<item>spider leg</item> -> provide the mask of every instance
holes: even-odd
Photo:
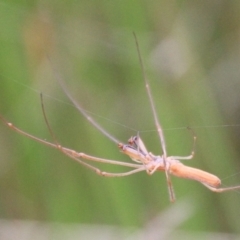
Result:
[[[190,154],[191,155],[185,156],[171,156],[171,158],[178,160],[189,160],[193,158],[195,154],[196,138],[196,136],[191,128],[188,128],[188,130],[190,130],[193,136],[193,143],[192,150]]]
[[[214,192],[221,193],[222,192],[229,191],[233,190],[240,189],[240,186],[235,186],[223,188],[219,188],[213,187],[207,184],[203,183],[202,184],[209,189]]]
[[[175,197],[172,185],[170,176],[166,167],[167,165],[167,157],[166,146],[164,136],[160,122],[158,118],[155,106],[151,92],[151,91],[145,71],[142,58],[141,58],[139,45],[135,33],[134,35],[138,53],[138,55],[142,71],[145,86],[150,103],[154,119],[155,125],[157,129],[163,153],[163,160],[165,167],[165,173],[167,181],[169,194],[170,196],[170,201],[173,202],[175,201]]]
[[[58,149],[63,153],[74,160],[88,168],[92,170],[97,174],[101,176],[110,177],[122,177],[134,174],[138,172],[146,170],[144,169],[146,168],[142,165],[128,163],[105,159],[91,156],[84,153],[79,153],[69,149],[63,148],[59,145],[58,144]],[[112,173],[103,171],[96,167],[91,165],[80,159],[78,158],[80,158],[92,161],[104,163],[107,163],[135,168],[135,169],[126,172],[118,173]]]
[[[7,121],[4,117],[0,115],[0,120],[11,129],[16,132],[29,138],[41,143],[50,147],[55,148],[84,166],[94,171],[98,174],[104,176],[114,177],[118,177],[130,175],[145,170],[144,166],[139,164],[135,164],[118,161],[100,158],[91,156],[84,153],[80,153],[75,151],[68,148],[63,147],[57,142],[56,138],[51,129],[48,122],[47,122],[48,128],[52,131],[50,132],[53,138],[56,143],[55,144],[36,137],[21,130],[11,123]],[[109,173],[102,171],[95,167],[85,162],[78,158],[82,158],[91,161],[99,162],[108,164],[112,164],[117,165],[133,168],[136,168],[133,170],[122,173]],[[48,120],[46,118],[45,121],[47,121]]]

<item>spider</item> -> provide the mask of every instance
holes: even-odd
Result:
[[[80,112],[91,124],[112,141],[116,143],[121,152],[129,156],[135,163],[130,163],[96,157],[64,147],[60,144],[58,142],[48,122],[43,103],[43,98],[41,93],[41,100],[43,115],[49,131],[53,139],[53,143],[44,140],[34,136],[18,128],[7,120],[0,114],[0,120],[11,129],[18,133],[50,147],[55,148],[84,166],[96,172],[99,176],[114,177],[122,177],[137,173],[138,172],[145,171],[150,175],[158,171],[164,171],[166,176],[170,202],[175,202],[175,197],[171,180],[170,174],[181,178],[185,178],[198,181],[213,192],[221,192],[240,189],[240,186],[235,186],[223,188],[220,187],[221,181],[217,176],[202,170],[186,166],[179,161],[182,160],[194,158],[196,137],[197,136],[193,135],[193,150],[189,156],[168,156],[167,154],[165,141],[163,131],[159,121],[148,81],[146,77],[143,62],[140,53],[138,42],[134,33],[139,59],[147,93],[154,119],[161,145],[163,155],[155,155],[148,151],[139,135],[139,134],[130,138],[126,144],[120,142],[99,125],[73,98],[69,93],[59,75],[57,77],[59,83],[68,97]],[[101,171],[100,169],[90,164],[91,160],[93,162],[98,162],[123,166],[131,168],[129,171],[120,173],[113,173]]]

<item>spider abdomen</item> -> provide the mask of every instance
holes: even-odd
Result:
[[[186,166],[180,163],[175,163],[170,165],[169,172],[173,175],[178,177],[190,179],[198,181],[204,184],[204,183],[213,187],[217,187],[221,184],[221,180],[216,176],[205,171],[198,169]]]

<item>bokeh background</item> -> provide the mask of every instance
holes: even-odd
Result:
[[[138,132],[151,152],[161,155],[161,149],[145,89],[133,33],[136,33],[158,113],[163,126],[169,155],[188,155],[192,147],[192,136],[185,128],[190,125],[197,137],[195,158],[185,164],[208,171],[220,177],[224,186],[240,185],[240,79],[240,1],[183,1],[177,0],[163,1],[72,1],[30,1],[0,1],[0,114],[23,130],[48,141],[52,140],[43,118],[40,102],[40,91],[43,95],[48,121],[59,142],[64,146],[96,156],[130,162],[110,140],[94,129],[69,101],[56,80],[57,74],[62,77],[72,95],[89,113],[99,123],[116,138],[123,142]],[[237,237],[240,227],[240,192],[235,191],[219,194],[210,191],[197,182],[172,177],[177,200],[175,204],[170,203],[164,174],[159,172],[150,177],[144,172],[121,178],[103,178],[68,158],[57,151],[13,132],[2,123],[0,127],[0,195],[1,239],[16,239],[16,235],[29,239],[36,236],[40,239],[85,239],[90,236],[100,239],[185,239],[190,236],[196,239],[227,239]],[[105,171],[119,172],[127,170],[121,167],[95,164]]]

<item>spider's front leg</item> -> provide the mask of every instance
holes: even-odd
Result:
[[[77,152],[74,150],[62,147],[61,145],[58,145],[58,149],[63,153],[74,160],[92,170],[96,173],[101,176],[112,177],[121,177],[126,176],[142,171],[146,170],[145,169],[142,165],[129,163],[106,159],[92,156],[81,152]],[[89,164],[82,160],[83,159],[90,161],[103,163],[116,165],[133,168],[135,169],[126,172],[118,173],[112,173],[103,171],[96,167]]]

